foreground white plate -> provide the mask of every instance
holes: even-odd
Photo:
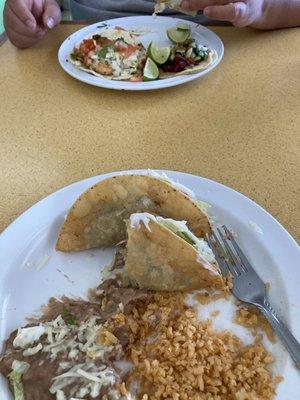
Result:
[[[111,249],[103,250],[96,250],[67,254],[56,252],[54,246],[59,228],[67,211],[77,197],[86,189],[100,180],[116,174],[114,173],[90,178],[73,184],[58,191],[37,203],[12,223],[0,236],[0,349],[8,335],[12,330],[25,323],[25,317],[31,315],[52,296],[63,294],[85,296],[88,288],[96,286],[100,278],[99,270],[110,261],[113,253]],[[272,302],[289,324],[297,338],[300,338],[299,290],[300,287],[299,249],[295,241],[279,223],[263,209],[249,199],[235,191],[218,183],[200,177],[177,172],[164,171],[172,178],[194,190],[197,196],[211,204],[210,214],[214,216],[215,223],[225,223],[237,233],[239,242],[262,277],[271,284],[270,295]],[[286,380],[279,386],[277,400],[296,400],[300,384],[300,375],[278,342],[271,350],[278,356],[274,372],[283,374]],[[244,341],[252,340],[248,331],[232,324],[231,305],[218,303],[214,307],[223,311],[216,321],[216,327],[233,329]],[[11,400],[5,380],[1,376],[0,385],[0,400]]]
[[[216,50],[217,54],[217,59],[211,66],[204,70],[195,74],[174,77],[157,81],[133,83],[129,82],[113,81],[100,77],[96,77],[78,69],[68,61],[70,53],[72,53],[74,46],[79,44],[84,38],[94,33],[103,30],[106,26],[111,27],[120,26],[127,30],[134,29],[145,33],[140,38],[145,48],[147,48],[151,41],[155,42],[158,46],[165,46],[170,44],[165,32],[168,28],[173,27],[179,22],[187,22],[176,18],[166,17],[138,16],[140,17],[128,17],[113,19],[91,25],[81,29],[69,36],[62,44],[59,50],[58,55],[59,63],[66,72],[74,78],[86,83],[96,86],[113,89],[122,90],[146,90],[159,89],[174,86],[188,82],[198,78],[206,74],[216,67],[222,59],[224,51],[224,47],[220,38],[212,31],[202,26],[192,22],[188,22],[192,29],[192,36],[196,39],[197,43],[205,45]]]

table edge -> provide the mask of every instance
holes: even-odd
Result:
[[[6,34],[4,31],[1,35],[0,33],[0,46],[1,46],[6,42],[7,38]]]
[[[60,23],[60,24],[65,25],[80,25],[91,24],[91,21],[87,20],[62,20]]]

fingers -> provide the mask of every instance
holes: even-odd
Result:
[[[204,15],[212,19],[227,21],[232,22],[235,26],[239,27],[243,27],[251,24],[256,17],[258,7],[254,7],[253,6],[251,10],[248,3],[237,0],[233,0],[229,3],[230,0],[183,0],[181,4],[182,9],[188,11],[192,11],[203,10]]]
[[[9,31],[11,32],[6,32],[9,39],[15,46],[21,49],[30,47],[32,46],[39,41],[40,41],[43,36],[44,36],[45,32],[42,32],[41,36],[31,36],[33,37],[23,35],[18,33],[14,31]]]
[[[43,25],[42,18],[44,10],[44,0],[30,0],[34,3],[32,3],[31,11],[35,18],[39,26]]]
[[[4,14],[4,23],[6,31],[8,37],[14,45],[20,48],[28,47],[32,45],[41,39],[44,36],[46,29],[39,27],[35,18],[31,12],[32,5],[31,0],[7,0],[5,5]]]
[[[203,11],[204,15],[212,19],[227,21],[231,22],[234,25],[238,27],[243,27],[249,25],[251,22],[251,17],[248,6],[243,2],[237,2],[235,3],[231,3],[224,5],[214,6],[210,6],[206,7]]]
[[[203,14],[206,16],[213,19],[227,21],[232,22],[235,18],[235,8],[231,2],[230,4],[217,6],[209,6],[205,8],[204,7]]]
[[[181,4],[181,8],[186,11],[195,11],[202,10],[207,7],[210,6],[224,5],[228,4],[228,0],[183,0]],[[239,0],[232,0],[234,2]]]
[[[31,12],[28,2],[23,0],[11,0],[6,2],[11,11],[15,14],[19,21],[23,23],[24,25],[33,30],[35,29],[37,24],[35,18]]]
[[[9,31],[13,29],[16,33],[26,36],[31,37],[39,36],[41,37],[43,36],[43,32],[44,30],[37,26],[36,27],[35,29],[30,28],[21,21],[19,19],[15,13],[10,7],[9,3],[8,2],[8,7],[6,11],[5,20],[6,30]]]
[[[51,29],[59,23],[61,19],[61,12],[59,7],[55,0],[45,0],[43,19],[44,26],[50,29]]]

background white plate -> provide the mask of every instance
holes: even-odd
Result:
[[[113,19],[90,25],[79,30],[68,37],[62,44],[59,50],[58,55],[59,62],[62,68],[71,76],[83,82],[96,86],[113,89],[122,90],[148,90],[159,89],[179,85],[196,79],[206,74],[216,67],[222,59],[224,51],[224,47],[220,38],[212,31],[204,27],[193,22],[187,21],[192,28],[191,34],[196,40],[198,44],[206,45],[210,48],[216,49],[217,55],[217,60],[210,66],[204,70],[194,74],[183,76],[179,76],[166,79],[147,82],[141,82],[135,83],[109,80],[105,78],[94,76],[80,70],[68,61],[70,53],[73,51],[74,46],[79,44],[84,38],[96,32],[99,32],[104,29],[103,23],[110,27],[120,26],[127,30],[131,29],[138,30],[145,32],[140,38],[145,48],[147,48],[151,41],[155,42],[158,46],[165,46],[171,44],[166,35],[166,29],[176,26],[178,22],[187,22],[176,18],[166,17],[139,16],[137,17],[128,17]]]
[[[90,186],[103,179],[116,174],[112,173],[91,178],[75,183],[56,192],[34,205],[11,224],[0,236],[0,343],[1,349],[4,340],[12,330],[25,323],[25,317],[31,315],[52,296],[64,294],[85,296],[88,288],[96,286],[100,279],[99,270],[110,261],[113,254],[112,249],[87,251],[67,254],[56,252],[54,246],[59,228],[67,211],[77,197]],[[216,223],[225,223],[237,233],[239,242],[262,277],[271,284],[270,295],[271,301],[288,323],[299,341],[300,333],[299,293],[300,288],[299,247],[293,239],[277,221],[263,209],[240,193],[213,181],[196,176],[177,172],[164,171],[172,178],[194,190],[198,198],[205,200],[211,204],[210,214],[214,217]],[[300,384],[300,375],[279,343],[271,347],[277,358],[275,371],[284,375],[285,380],[280,384],[276,400],[297,400]],[[215,322],[216,327],[221,329],[230,328],[248,343],[252,338],[248,331],[232,323],[232,306],[230,302],[220,301],[209,306],[206,312],[202,311],[204,317],[212,309],[223,310]],[[0,385],[0,400],[10,399],[5,379],[1,376]],[[142,171],[131,171],[135,173]]]

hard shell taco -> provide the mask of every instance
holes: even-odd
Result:
[[[128,237],[125,256],[125,273],[127,273],[130,280],[135,282],[139,287],[154,290],[174,291],[175,290],[191,290],[213,286],[218,287],[222,287],[222,280],[219,269],[212,251],[204,239],[200,239],[193,234],[188,228],[185,221],[177,221],[168,218],[156,217],[148,213],[136,213],[131,216],[127,226],[127,233]]]
[[[93,186],[80,196],[72,206],[60,231],[56,245],[56,249],[62,251],[77,251],[92,248],[109,246],[114,245],[126,238],[126,226],[124,221],[129,218],[131,214],[139,212],[149,212],[153,214],[186,221],[191,230],[199,237],[210,231],[210,223],[206,214],[201,208],[201,204],[194,197],[193,192],[181,185],[169,180],[165,175],[161,176],[156,173],[141,175],[128,174],[115,176],[104,180]]]

